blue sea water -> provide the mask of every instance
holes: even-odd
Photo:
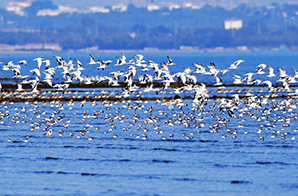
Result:
[[[254,108],[240,108],[244,110],[237,112],[238,118],[231,117],[217,108],[212,108],[213,104],[218,104],[218,100],[211,100],[204,105],[205,111],[191,111],[191,100],[185,100],[183,107],[175,107],[171,110],[165,105],[151,100],[147,103],[129,102],[50,102],[20,103],[4,102],[0,103],[0,158],[1,162],[0,175],[1,195],[298,195],[298,151],[297,136],[297,107],[271,111],[262,119],[265,110],[259,110],[256,114]],[[212,61],[220,68],[226,68],[235,60],[244,59],[245,61],[236,72],[241,75],[254,70],[257,64],[265,63],[275,68],[283,67],[289,74],[293,75],[291,68],[297,67],[298,54],[294,52],[279,53],[271,52],[269,53],[234,53],[144,54],[145,58],[160,62],[168,60],[165,55],[169,55],[177,65],[171,68],[171,72],[176,72],[196,62],[207,64]],[[23,59],[30,60],[27,69],[23,66],[22,71],[30,73],[29,68],[37,65],[31,60],[36,57],[52,58],[53,54],[2,54],[0,60],[5,62],[12,60],[16,62]],[[218,124],[217,117],[229,120],[227,127],[223,126],[215,133],[212,125]],[[88,54],[70,54],[71,58],[77,58],[86,65],[89,60]],[[101,60],[112,59],[121,54],[92,54]],[[270,109],[277,105],[281,107],[285,104],[283,98],[263,106]],[[96,72],[89,66],[83,75],[91,75]],[[116,68],[111,66],[103,72],[96,70],[101,74],[107,74]],[[227,132],[237,128],[237,139]],[[156,122],[145,123],[151,117],[156,117]],[[1,77],[7,77],[10,72],[1,71]],[[54,130],[51,136],[43,135],[50,129]],[[291,105],[298,106],[297,100],[293,98]],[[273,138],[273,131],[281,131]],[[67,60],[69,54],[60,54]],[[194,122],[194,117],[203,119]],[[169,124],[168,120],[173,120],[173,126]],[[69,121],[69,128],[63,127]],[[198,127],[202,121],[206,125]],[[260,126],[264,131],[258,133]],[[202,82],[209,81],[207,76]],[[186,119],[190,127],[185,126]],[[286,132],[286,138],[280,138]],[[148,139],[142,139],[144,133]],[[96,119],[94,113],[99,113]],[[124,117],[122,122],[118,117]],[[259,122],[255,117],[261,117]],[[63,129],[63,135],[58,134]],[[135,114],[139,115],[134,121]],[[94,140],[87,140],[90,136]],[[159,126],[156,130],[153,125]],[[175,135],[172,139],[169,134]],[[259,139],[264,136],[264,141]],[[126,132],[123,128],[129,128]]]

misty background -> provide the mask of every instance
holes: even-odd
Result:
[[[131,0],[88,0],[84,1],[80,0],[53,0],[54,5],[55,4],[66,5],[70,5],[74,7],[96,6],[112,6],[116,4],[126,3],[127,4],[137,2],[138,1]],[[269,5],[273,3],[283,4],[286,3],[293,2],[297,2],[298,4],[298,0],[261,0],[263,1],[257,0],[248,0],[244,1],[228,0],[215,0],[211,1],[203,0],[198,0],[194,1],[189,2],[208,3],[212,3],[216,5],[217,4],[228,4],[232,1],[234,4],[238,4],[245,3],[255,5]],[[139,3],[140,2],[154,3],[163,2],[172,2],[178,4],[183,4],[183,2],[187,2],[189,1],[181,0],[164,0],[160,1],[156,0],[138,0]],[[0,3],[0,7],[3,8],[7,6],[9,2],[12,2],[12,0],[1,0]]]
[[[194,0],[183,1],[179,0],[165,0],[161,1],[151,0],[96,0],[92,1],[40,0],[26,0],[14,1],[2,0],[0,6],[0,52],[37,51],[56,51],[69,50],[80,51],[117,50],[143,50],[148,51],[169,50],[192,51],[227,51],[276,50],[284,49],[291,50],[298,50],[298,2],[282,0],[277,1],[271,0],[263,1],[245,0],[241,1],[229,0],[198,1]]]

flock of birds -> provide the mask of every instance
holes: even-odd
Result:
[[[66,91],[70,84],[75,83],[89,85],[107,82],[109,86],[121,86],[123,89],[122,96],[128,97],[141,87],[135,83],[143,84],[147,86],[145,91],[161,91],[170,87],[171,83],[179,82],[183,87],[175,89],[176,94],[184,90],[194,90],[203,93],[205,84],[203,83],[198,84],[198,76],[203,75],[211,76],[215,82],[213,86],[221,88],[228,84],[224,84],[222,79],[223,75],[232,70],[238,69],[240,64],[245,61],[241,59],[233,63],[226,69],[218,69],[215,64],[211,62],[210,65],[205,66],[200,63],[193,63],[194,68],[189,67],[185,67],[183,71],[172,74],[169,67],[175,65],[171,58],[167,56],[168,62],[157,63],[151,60],[145,60],[144,56],[139,54],[134,55],[132,60],[127,61],[125,55],[121,53],[122,56],[117,58],[116,64],[112,65],[113,61],[109,60],[104,61],[100,60],[96,61],[94,57],[90,54],[90,61],[87,66],[97,65],[97,70],[104,70],[109,66],[114,66],[119,67],[119,71],[113,71],[106,75],[85,76],[81,73],[86,69],[82,63],[77,59],[75,59],[76,65],[71,58],[68,62],[59,56],[55,56],[56,62],[54,66],[51,65],[51,59],[46,59],[39,57],[32,60],[37,62],[37,66],[30,70],[31,75],[22,75],[21,70],[23,65],[28,66],[28,60],[21,60],[15,65],[12,60],[2,66],[2,71],[13,71],[13,77],[17,82],[17,92],[21,92],[28,89],[23,89],[23,84],[30,84],[32,88],[31,92],[35,93],[39,92],[38,88],[40,83],[45,83],[48,87],[56,89],[59,91]],[[266,64],[262,63],[257,66],[255,72],[246,73],[242,76],[236,74],[230,75],[233,80],[231,84],[238,85],[267,85],[269,92],[285,90],[291,91],[290,85],[297,82],[298,74],[298,70],[294,69],[295,75],[291,76],[287,74],[285,70],[279,67],[278,68],[279,75],[275,74],[273,68]],[[54,77],[59,69],[63,77],[63,81],[53,84]],[[253,79],[254,75],[266,75],[267,79],[263,81],[258,79]],[[162,89],[154,89],[153,82],[158,82],[164,85]],[[274,83],[282,83],[282,89],[274,88]],[[272,77],[279,78],[275,82],[270,80]],[[119,82],[123,82],[125,86],[119,84]],[[151,76],[149,71],[154,72]]]
[[[0,107],[0,124],[9,128],[22,124],[21,128],[31,132],[23,141],[28,142],[34,131],[42,130],[44,136],[64,136],[66,131],[68,137],[85,138],[91,139],[103,137],[98,134],[110,135],[112,139],[120,136],[145,140],[158,137],[163,140],[186,139],[192,140],[201,139],[204,134],[213,133],[222,138],[231,138],[236,139],[245,135],[252,135],[263,141],[266,137],[295,140],[298,129],[292,128],[297,125],[296,120],[298,116],[296,111],[298,106],[298,91],[291,88],[291,84],[297,83],[298,71],[294,69],[296,75],[292,76],[288,75],[284,69],[278,68],[278,76],[273,68],[266,64],[257,65],[255,72],[247,73],[242,76],[235,74],[231,76],[233,80],[229,90],[222,80],[223,75],[238,68],[245,60],[237,60],[226,69],[218,69],[214,63],[207,66],[197,63],[193,63],[194,69],[186,66],[183,71],[171,74],[170,67],[177,66],[168,55],[167,61],[159,64],[151,60],[146,60],[143,55],[138,54],[134,55],[132,60],[127,61],[126,56],[122,53],[121,57],[117,57],[117,62],[113,65],[113,60],[97,61],[90,53],[90,62],[84,66],[79,60],[75,59],[76,64],[70,59],[67,63],[62,57],[54,56],[57,60],[53,67],[50,59],[34,58],[38,66],[30,70],[31,75],[21,75],[21,69],[23,65],[28,66],[28,61],[22,60],[16,65],[11,61],[2,66],[2,71],[13,71],[18,87],[14,92],[1,92],[2,99],[13,94],[18,96],[32,94],[36,96],[44,96],[43,92],[38,89],[40,83],[44,82],[50,87],[58,90],[48,92],[52,94],[62,91],[62,97],[67,95],[69,85],[73,83],[83,83],[87,85],[95,83],[107,82],[109,86],[118,86],[121,91],[117,94],[103,90],[99,91],[101,97],[108,98],[112,96],[118,100],[92,101],[71,101],[65,102],[53,99],[46,102],[25,103],[22,107],[13,106],[15,102],[3,101]],[[92,66],[96,65],[99,71],[111,66],[118,66],[120,70],[111,72],[109,76],[86,76],[82,74],[86,66]],[[191,99],[184,99],[179,96],[172,98],[159,98],[152,100],[140,99],[145,97],[145,92],[153,92],[157,94],[166,92],[183,95],[191,94]],[[265,84],[267,89],[259,88],[258,93],[268,92],[268,94],[253,94],[254,90],[236,90],[233,85],[258,86]],[[210,88],[204,83],[197,79],[199,75],[203,75],[214,78],[214,82]],[[231,96],[210,98],[211,88],[215,88],[217,93],[227,92]],[[59,69],[64,81],[54,84],[52,82]],[[254,75],[265,75],[266,81],[254,79]],[[30,84],[33,89],[27,90],[22,88],[22,84]],[[154,81],[162,85],[161,89],[154,87]],[[278,92],[287,93],[282,97],[278,97]],[[171,87],[171,83],[179,83],[178,87]],[[8,141],[19,142],[21,141],[9,138]],[[146,87],[142,88],[138,85],[143,83]],[[268,80],[277,77],[276,81]],[[281,86],[274,86],[280,82]]]

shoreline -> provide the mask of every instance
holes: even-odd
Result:
[[[35,54],[33,53],[39,54],[60,53],[71,53],[69,54],[76,53],[117,53],[121,52],[126,53],[215,53],[236,52],[290,52],[297,52],[298,50],[294,49],[280,48],[271,48],[261,49],[259,48],[249,49],[245,47],[244,48],[240,47],[236,48],[227,48],[217,47],[219,48],[214,48],[198,49],[194,48],[180,49],[165,49],[167,50],[155,48],[135,49],[100,49],[88,48],[76,50],[71,49],[67,50],[6,50],[1,48],[0,50],[0,54]]]

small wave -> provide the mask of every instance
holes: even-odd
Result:
[[[47,157],[44,159],[49,160],[58,160],[60,158],[52,157]]]
[[[157,150],[170,151],[179,151],[177,149],[173,149],[161,148],[153,148],[153,150]]]
[[[69,172],[59,171],[58,170],[57,174],[73,174]]]
[[[233,180],[229,183],[234,184],[248,184],[252,182],[247,181],[237,180]]]
[[[98,174],[90,173],[81,173],[82,176],[96,176]]]
[[[229,167],[229,165],[217,164],[214,165],[217,167]]]
[[[169,163],[173,161],[168,160],[159,160],[153,159],[152,162],[156,162],[165,163]]]
[[[51,174],[56,172],[53,171],[36,171],[33,173],[40,174]]]
[[[189,178],[173,178],[173,180],[178,181],[199,181],[197,179]]]
[[[91,159],[85,158],[87,159],[81,158],[80,158],[77,160],[84,161],[95,161],[97,159]]]
[[[66,148],[73,148],[75,146],[69,145],[66,145],[62,147]]]
[[[199,140],[199,142],[204,143],[214,143],[219,141],[216,140]]]
[[[262,164],[260,165],[265,164],[272,164],[285,165],[291,165],[289,163],[281,162],[268,162],[264,161],[266,162],[260,161],[256,161],[257,164]]]

